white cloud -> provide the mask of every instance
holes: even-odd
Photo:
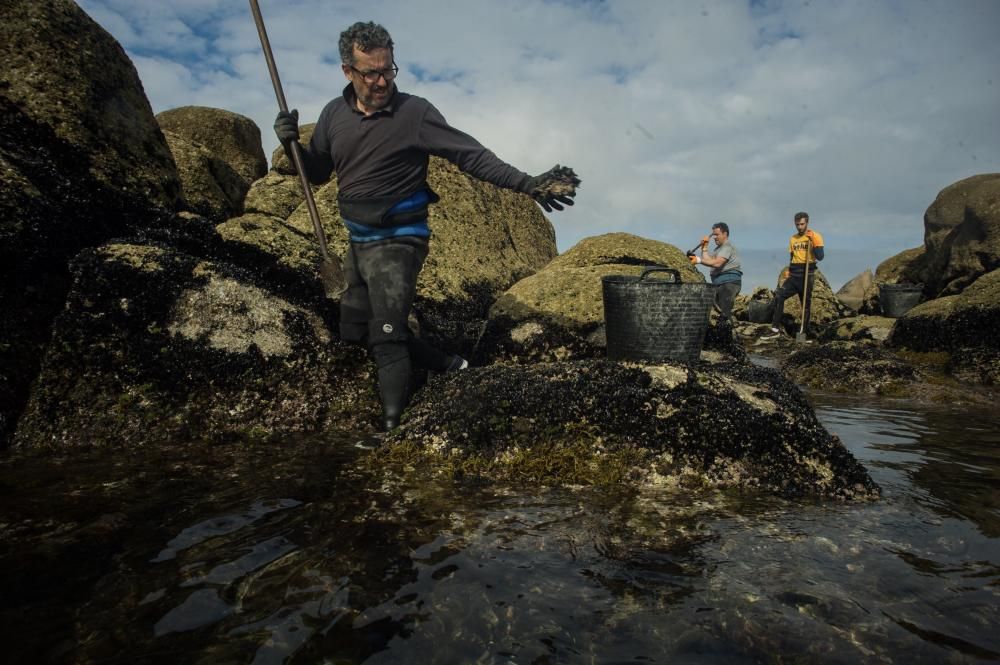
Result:
[[[661,1],[613,2],[518,0],[508,2],[389,0],[361,4],[317,0],[259,0],[288,100],[309,122],[344,85],[337,52],[338,32],[355,20],[376,20],[392,31],[401,68],[400,88],[434,101],[448,120],[524,171],[539,172],[558,162],[575,167],[584,180],[575,208],[551,215],[562,251],[587,235],[622,230],[688,247],[713,221],[726,220],[742,247],[784,247],[796,210],[807,209],[829,242],[831,262],[839,248],[883,248],[887,256],[922,242],[922,214],[940,189],[968,175],[999,170],[1000,136],[995,118],[1000,107],[1000,44],[993,33],[1000,22],[1000,3],[990,0],[904,2],[760,3]],[[271,130],[276,104],[247,3],[243,0],[82,0],[80,6],[120,40],[134,60],[155,111],[191,104],[216,106],[248,116],[260,126],[267,154],[278,145]],[[440,76],[439,80],[416,80],[411,69]]]

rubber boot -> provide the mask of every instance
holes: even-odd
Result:
[[[374,347],[373,352],[378,368],[378,383],[382,406],[382,429],[387,432],[399,426],[402,414],[408,403],[412,369],[412,364],[405,344],[384,344]]]

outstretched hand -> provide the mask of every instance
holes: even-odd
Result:
[[[576,188],[580,185],[581,181],[572,168],[560,166],[556,164],[553,168],[544,173],[529,179],[525,191],[548,212],[554,210],[564,210],[563,205],[570,206],[574,204],[573,198],[576,194]]]

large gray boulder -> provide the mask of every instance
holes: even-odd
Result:
[[[486,327],[477,347],[476,358],[481,363],[504,361],[517,362],[535,362],[597,357],[604,354],[606,345],[601,277],[615,275],[639,276],[645,266],[656,265],[677,269],[684,283],[705,283],[704,277],[689,263],[683,251],[669,244],[621,232],[586,238],[555,258],[537,273],[519,281],[499,297],[491,307]]]
[[[183,209],[220,223],[230,217],[241,213],[244,199],[249,187],[237,172],[225,161],[217,157],[206,147],[164,128],[164,134],[175,161],[182,184]]]
[[[252,119],[226,110],[199,106],[184,106],[160,112],[155,118],[162,129],[181,136],[191,142],[205,147],[217,158],[227,163],[242,179],[247,187],[267,173],[267,163],[262,144],[261,131]]]
[[[582,360],[524,365],[501,364],[440,375],[417,394],[400,427],[388,435],[374,459],[402,462],[416,474],[435,473],[537,484],[626,484],[630,486],[713,487],[792,495],[863,499],[878,497],[879,490],[861,464],[819,424],[804,395],[778,371],[726,360],[713,365],[705,361],[692,368],[670,364],[640,365],[601,360]]]
[[[158,225],[172,214],[179,204],[180,184],[174,163],[132,63],[114,39],[70,0],[0,0],[0,243],[0,306],[5,314],[0,324],[0,385],[0,449],[6,444],[39,362],[53,316],[62,307],[67,287],[67,262],[78,250]]]
[[[868,295],[875,287],[875,274],[869,269],[866,270],[852,278],[839,289],[835,295],[838,301],[843,305],[856,313],[860,313],[864,306]]]
[[[922,268],[926,295],[932,297],[957,294],[981,276],[1000,267],[1000,173],[978,175],[956,182],[940,192],[925,214],[925,255]]]

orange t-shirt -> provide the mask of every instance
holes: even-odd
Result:
[[[814,245],[805,234],[800,234],[796,233],[791,236],[789,244],[789,250],[791,258],[790,263],[795,264],[815,263],[816,259],[812,250]],[[819,232],[813,231],[815,238],[815,247],[824,247],[824,242]]]

